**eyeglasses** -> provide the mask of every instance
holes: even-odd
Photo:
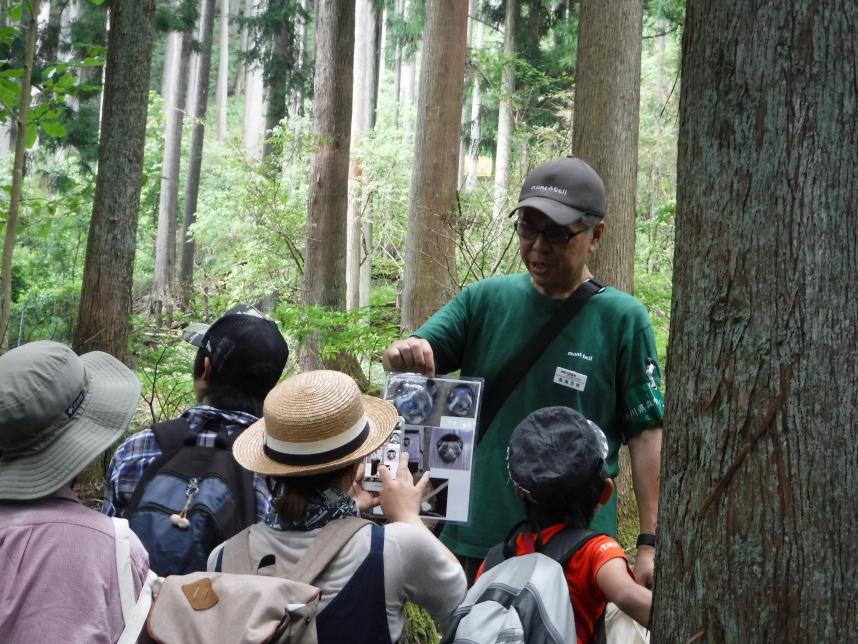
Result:
[[[546,242],[554,246],[565,246],[572,238],[581,233],[586,232],[590,228],[586,228],[578,231],[571,231],[566,228],[558,226],[552,226],[541,229],[527,222],[519,220],[515,224],[515,229],[520,239],[528,241],[534,241],[541,234]]]

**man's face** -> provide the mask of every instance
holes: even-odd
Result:
[[[536,288],[540,293],[549,297],[566,297],[587,277],[586,265],[589,254],[597,248],[604,226],[601,221],[590,231],[579,221],[567,226],[559,226],[552,220],[541,212],[528,208],[521,212],[520,221],[541,230],[561,230],[573,233],[584,231],[568,240],[565,244],[550,244],[541,233],[536,239],[528,240],[519,237],[520,254]]]

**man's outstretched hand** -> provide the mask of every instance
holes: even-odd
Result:
[[[427,340],[413,336],[408,338],[394,342],[383,352],[383,366],[386,371],[403,372],[413,372],[420,373],[430,378],[435,376],[435,367],[434,356],[431,346]]]

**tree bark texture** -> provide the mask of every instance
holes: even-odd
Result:
[[[604,181],[607,194],[606,232],[597,251],[590,259],[589,267],[598,279],[627,292],[633,291],[635,221],[642,29],[643,4],[641,0],[615,0],[611,2],[596,0],[581,0],[573,130],[573,152],[593,167]]]
[[[858,128],[858,67],[855,63],[858,5],[851,0],[812,1],[734,0],[716,3],[694,0],[688,3],[683,48],[680,108],[675,261],[655,594],[654,642],[853,642],[858,628],[858,560],[853,551],[858,538],[858,419],[858,290],[854,276],[858,270]]]
[[[221,0],[219,44],[218,73],[216,91],[217,115],[217,134],[219,142],[224,142],[228,136],[227,122],[228,100],[229,43],[229,15],[230,0]]]
[[[151,55],[152,30],[156,0],[115,0],[111,4],[102,118],[99,145],[99,160],[92,214],[89,231],[78,319],[73,345],[77,353],[94,350],[106,351],[127,363],[133,275],[145,140]]]
[[[193,269],[195,250],[195,245],[189,229],[195,223],[197,210],[200,179],[205,132],[205,123],[208,103],[209,83],[213,43],[215,0],[205,0],[202,9],[202,40],[197,77],[197,85],[194,89],[196,110],[194,114],[194,126],[192,131],[185,190],[184,214],[181,237],[182,247],[180,258],[179,279],[182,297],[185,301],[191,296],[193,287]]]
[[[456,0],[436,0],[426,6],[426,23],[415,136],[415,151],[410,193],[402,305],[402,326],[408,332],[418,327],[449,298],[451,277],[455,275],[455,251],[453,223],[456,211],[457,171],[460,114],[463,92],[467,21],[467,3]]]
[[[182,132],[189,71],[189,63],[193,34],[188,30],[181,35],[181,47],[177,60],[175,73],[171,72],[174,84],[170,94],[172,101],[167,107],[164,141],[164,155],[162,168],[156,241],[153,291],[150,303],[150,311],[160,312],[165,303],[171,303],[174,289],[176,264],[178,197],[181,151]]]
[[[8,349],[8,340],[12,301],[11,280],[12,260],[17,233],[17,224],[23,184],[25,145],[25,133],[28,121],[31,97],[31,81],[38,27],[37,22],[39,11],[39,0],[30,0],[29,11],[25,15],[27,30],[25,44],[24,65],[16,126],[15,152],[13,162],[13,173],[8,216],[5,227],[2,263],[0,270],[0,284],[2,284],[2,302],[0,302],[0,353]]]
[[[319,0],[316,22],[313,131],[317,147],[312,159],[308,203],[308,223],[305,243],[304,304],[345,309],[346,218],[348,195],[349,147],[351,123],[355,16],[355,0]],[[316,353],[310,349],[302,358],[303,369],[318,368],[321,363]]]

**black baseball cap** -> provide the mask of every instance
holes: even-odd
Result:
[[[210,360],[212,368],[212,382],[217,383],[228,383],[263,399],[279,380],[287,361],[289,353],[287,343],[276,324],[254,307],[246,304],[238,304],[230,309],[211,325],[196,323],[188,325],[183,332],[183,338],[191,344],[202,349]]]
[[[608,453],[607,439],[599,427],[574,409],[561,406],[555,406],[540,409],[530,414],[513,430],[507,453],[507,463],[509,475],[515,486],[533,500],[548,499],[573,493],[590,484],[597,475],[601,481],[608,477],[605,459]]]
[[[527,175],[520,193],[518,205],[509,215],[523,208],[532,208],[544,214],[559,225],[565,226],[574,223],[583,215],[606,216],[606,195],[604,185],[598,174],[584,160],[571,156],[549,161],[537,167]]]

